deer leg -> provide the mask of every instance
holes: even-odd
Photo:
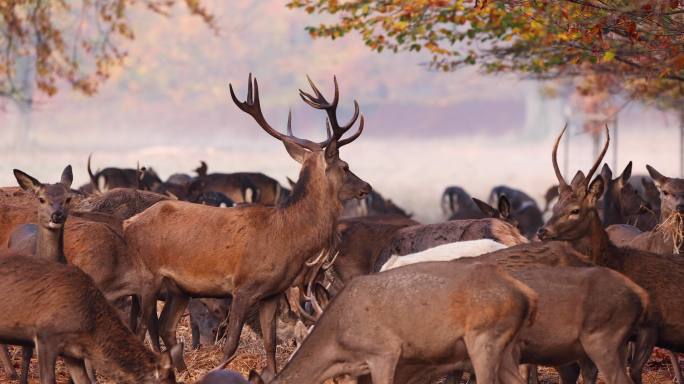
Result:
[[[277,371],[275,353],[276,355],[276,316],[278,305],[281,295],[277,295],[261,301],[259,316],[261,330],[266,353],[267,365],[267,369],[274,377]]]
[[[226,343],[224,349],[224,358],[230,358],[237,350],[242,329],[244,324],[245,318],[249,308],[254,305],[255,301],[249,292],[234,292],[230,311],[228,317],[228,324],[226,330]]]
[[[131,303],[129,315],[129,327],[134,334],[137,332],[139,318],[141,307],[141,298],[136,295],[131,295]]]
[[[505,383],[522,384],[527,383],[527,379],[523,378],[519,370],[520,358],[520,350],[516,341],[514,341],[509,343],[503,350],[499,367],[498,374],[499,382]]]
[[[84,363],[85,367],[88,377],[92,383],[97,383],[96,373],[95,369],[90,360],[86,359],[85,358]]]
[[[395,353],[391,353],[386,355],[378,356],[369,360],[368,365],[373,384],[393,384],[397,365],[402,351],[399,348]]]
[[[40,337],[35,340],[35,346],[37,350],[39,368],[40,384],[55,384],[55,368],[58,351],[51,344],[40,339]]]
[[[641,384],[642,382],[641,376],[642,370],[649,358],[651,354],[656,341],[657,336],[655,330],[651,329],[641,329],[637,334],[636,340],[634,343],[634,357],[630,363],[629,372],[632,381],[636,384]]]
[[[185,309],[186,309],[189,299],[187,295],[177,292],[168,291],[166,303],[159,320],[160,330],[160,334],[167,350],[169,350],[177,344],[176,334],[176,330]],[[177,363],[177,368],[181,371],[187,370],[187,368],[182,358]]]
[[[474,335],[466,335],[464,339],[477,379],[481,384],[494,384],[498,382],[497,373],[499,367],[501,363],[502,355],[505,348],[505,343],[501,336],[498,337],[485,333]]]
[[[85,364],[83,360],[66,357],[63,357],[64,361],[68,369],[71,378],[75,384],[90,384],[91,381],[86,370]]]
[[[20,384],[28,384],[28,379],[30,371],[30,364],[34,351],[34,347],[22,347],[22,360],[21,373]]]
[[[0,345],[0,361],[5,371],[7,376],[12,380],[17,380],[17,374],[14,368],[9,353],[7,345]]]
[[[578,379],[580,375],[580,366],[575,362],[561,366],[555,367],[555,368],[559,375],[561,384],[576,384]]]
[[[581,371],[583,382],[585,384],[592,384],[596,383],[598,374],[598,370],[594,362],[589,359],[585,357],[579,361],[579,364]],[[622,359],[623,361],[626,359]]]
[[[627,374],[626,359],[626,341],[619,333],[611,335],[601,334],[592,335],[587,339],[582,340],[582,344],[588,356],[602,373],[607,384],[632,384],[633,382]]]
[[[157,290],[149,290],[140,296],[141,317],[137,329],[137,336],[143,343],[149,326],[151,343],[152,347],[155,352],[160,352],[160,347],[158,334],[156,332],[157,322],[153,320],[153,315],[156,320]],[[156,337],[152,336],[154,327]]]
[[[677,354],[670,350],[667,350],[668,355],[672,365],[676,380],[678,384],[684,384],[682,380],[682,375],[678,359]]]
[[[464,372],[460,370],[457,370],[452,372],[447,375],[445,381],[444,379],[444,384],[459,384],[461,381],[463,377]]]

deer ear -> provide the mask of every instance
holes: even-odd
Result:
[[[260,376],[255,370],[251,370],[249,376],[248,381],[249,379],[249,383],[254,384],[263,384],[264,382],[262,378]]]
[[[70,188],[73,181],[73,176],[72,169],[71,165],[67,165],[63,171],[60,182],[62,184],[68,189]]]
[[[36,194],[43,188],[43,185],[36,179],[27,174],[20,170],[14,168],[13,172],[16,179],[20,187],[26,191]]]
[[[620,181],[623,186],[628,182],[631,176],[632,170],[632,161],[630,161],[623,171],[621,175],[619,177]]]
[[[604,190],[604,182],[603,178],[599,176],[594,179],[588,188],[587,196],[586,196],[589,200],[590,204],[594,205],[602,195]]]
[[[612,171],[606,162],[604,164],[601,170],[601,177],[606,181],[611,181],[612,179]]]
[[[501,195],[499,199],[499,201],[498,208],[501,216],[505,219],[509,218],[511,214],[511,204],[509,200],[505,195]]]
[[[666,182],[668,178],[659,173],[657,170],[649,165],[646,165],[647,170],[650,176],[654,181],[657,187],[660,189],[665,182]]]
[[[288,153],[291,157],[293,159],[298,162],[298,163],[303,164],[303,163],[307,150],[304,148],[288,142],[287,141],[283,141],[283,143]]]
[[[492,218],[499,218],[499,212],[498,212],[491,206],[483,201],[480,200],[476,198],[472,198],[473,201],[478,207],[487,217]]]
[[[586,177],[582,171],[578,171],[573,178],[571,184],[572,188],[575,189],[580,186],[584,185],[585,179]]]

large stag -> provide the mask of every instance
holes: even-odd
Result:
[[[625,275],[647,291],[652,303],[653,314],[646,325],[646,329],[637,340],[635,357],[631,364],[630,373],[635,383],[641,383],[641,371],[651,352],[653,345],[680,352],[684,351],[684,297],[680,294],[681,282],[684,278],[684,261],[679,255],[667,254],[656,254],[630,248],[618,248],[612,243],[603,227],[596,208],[596,203],[603,193],[604,183],[602,178],[591,179],[608,147],[609,137],[599,158],[586,176],[580,171],[569,184],[565,181],[558,167],[556,156],[558,146],[564,130],[556,141],[552,155],[554,169],[559,182],[560,199],[553,209],[553,215],[546,225],[540,230],[539,237],[544,240],[560,240],[570,245],[577,251],[588,257],[591,262],[613,269]]]
[[[363,128],[363,115],[357,132],[345,140],[341,137],[353,126],[359,116],[359,108],[356,102],[354,116],[348,124],[340,124],[336,115],[339,93],[336,78],[334,98],[329,103],[310,80],[314,95],[300,91],[301,98],[314,108],[325,110],[328,117],[328,139],[319,143],[296,137],[292,133],[290,117],[285,135],[271,127],[262,114],[257,83],[250,75],[246,102],[240,102],[230,86],[231,96],[236,105],[255,120],[263,130],[283,143],[290,156],[302,166],[298,181],[289,200],[277,206],[254,205],[223,209],[175,201],[162,202],[125,222],[124,235],[129,246],[154,275],[154,284],[159,288],[164,282],[168,291],[168,298],[160,319],[161,334],[166,346],[175,345],[175,329],[190,297],[233,297],[227,331],[227,341],[224,352],[229,357],[236,350],[246,314],[251,307],[259,304],[261,325],[267,356],[268,369],[275,373],[275,318],[278,302],[283,292],[300,281],[310,266],[326,261],[325,253],[332,251],[336,243],[336,224],[344,200],[365,197],[371,190],[370,185],[356,176],[339,156],[339,148],[358,138]],[[143,318],[148,319],[154,309],[154,302],[147,302],[143,304]]]

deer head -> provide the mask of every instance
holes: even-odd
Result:
[[[72,169],[69,164],[62,173],[60,182],[53,184],[43,184],[36,179],[20,170],[14,169],[14,175],[20,187],[26,191],[35,195],[38,199],[40,203],[38,210],[38,224],[49,229],[61,229],[69,213],[69,207],[72,197],[72,193],[70,189],[73,180]]]
[[[519,223],[516,218],[512,215],[510,202],[505,195],[501,195],[498,199],[498,209],[491,206],[487,203],[483,201],[476,198],[472,198],[473,201],[478,207],[487,217],[492,218],[500,219],[509,223],[519,229]]]
[[[559,199],[553,210],[553,214],[545,226],[538,231],[538,237],[542,240],[576,240],[582,238],[591,228],[598,218],[598,213],[596,209],[596,203],[603,193],[604,189],[604,181],[600,176],[591,181],[607,150],[610,140],[608,128],[606,125],[606,141],[603,149],[586,176],[579,170],[570,184],[565,181],[558,166],[557,159],[557,151],[559,143],[567,128],[567,124],[555,142],[552,153],[552,161],[555,173],[559,183]]]
[[[617,178],[613,179],[612,169],[605,163],[600,173],[605,185],[605,192],[603,197],[604,205],[604,215],[603,222],[604,226],[627,223],[632,218],[650,211],[648,204],[639,194],[637,190],[629,182],[632,171],[632,162],[630,161],[623,171]]]
[[[675,178],[671,178],[664,176],[648,164],[646,167],[649,173],[660,193],[661,205],[661,217],[665,218],[670,216],[673,213],[679,213],[684,214],[684,179]]]
[[[338,120],[336,111],[339,99],[339,91],[336,78],[334,78],[334,96],[332,102],[328,102],[311,80],[307,77],[313,91],[313,95],[300,90],[300,96],[307,104],[316,109],[324,110],[327,115],[327,139],[322,142],[315,142],[294,136],[292,130],[292,116],[290,111],[287,126],[287,135],[272,128],[263,115],[260,105],[258,84],[256,78],[252,82],[252,75],[250,74],[246,101],[241,102],[237,98],[230,84],[230,92],[233,102],[244,112],[250,115],[260,126],[266,132],[283,143],[290,156],[296,161],[302,165],[302,173],[298,183],[314,177],[319,180],[323,180],[324,185],[320,186],[327,192],[337,197],[340,203],[353,198],[361,199],[371,192],[371,186],[350,171],[348,164],[339,158],[339,149],[343,146],[352,142],[362,133],[364,125],[364,118],[359,112],[359,104],[354,100],[355,112],[348,124],[341,125]],[[341,138],[361,116],[357,132],[345,139]],[[292,196],[298,195],[296,188]]]

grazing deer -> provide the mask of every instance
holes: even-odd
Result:
[[[128,245],[154,275],[154,283],[159,288],[164,281],[168,288],[169,296],[160,319],[161,334],[166,346],[175,345],[175,330],[189,297],[233,297],[227,330],[226,356],[232,355],[236,350],[247,311],[258,303],[269,371],[275,372],[275,318],[278,301],[283,292],[300,281],[311,265],[326,261],[322,250],[335,248],[337,219],[341,212],[343,201],[353,198],[364,198],[371,190],[370,185],[356,176],[339,156],[339,149],[359,137],[363,128],[362,115],[358,131],[347,139],[342,138],[360,116],[357,102],[352,120],[346,125],[339,124],[336,112],[339,96],[336,80],[333,102],[328,102],[310,80],[315,96],[299,91],[303,100],[316,109],[326,110],[329,122],[328,138],[320,144],[292,135],[290,118],[286,135],[272,128],[261,113],[258,84],[250,76],[246,102],[239,102],[230,85],[231,97],[237,106],[252,117],[264,131],[282,142],[292,158],[302,165],[299,179],[289,200],[277,206],[252,205],[223,209],[176,201],[161,202],[125,222],[124,231]],[[144,319],[149,319],[154,308],[154,302],[143,303]]]
[[[460,245],[466,248],[470,246],[472,255],[476,254],[478,243],[491,240],[479,240],[444,245],[421,252],[400,257],[385,264],[383,270],[393,269],[407,265],[437,261],[458,260],[463,263],[476,262],[494,262],[516,278],[534,290],[539,296],[537,315],[534,325],[521,329],[519,338],[521,357],[521,363],[558,366],[563,383],[576,382],[577,372],[566,366],[576,361],[582,362],[584,383],[595,383],[596,375],[595,362],[601,370],[609,383],[630,383],[624,364],[624,356],[627,340],[647,316],[649,309],[648,293],[620,274],[605,268],[584,268],[521,264],[510,251],[516,248],[507,249],[504,253],[497,252],[481,257],[463,257],[459,248],[436,255],[440,248]],[[526,254],[518,248],[518,260]]]
[[[623,274],[647,291],[651,299],[653,314],[638,337],[635,348],[635,356],[630,367],[630,375],[636,384],[641,382],[641,371],[651,352],[653,345],[680,352],[684,351],[684,297],[680,294],[681,282],[684,278],[684,261],[679,255],[667,254],[657,254],[625,247],[617,247],[612,243],[603,227],[596,208],[596,203],[603,193],[604,180],[600,177],[590,181],[608,147],[609,139],[607,134],[606,144],[597,161],[586,176],[579,171],[570,185],[564,180],[558,166],[556,156],[558,144],[565,130],[563,130],[556,141],[552,155],[554,169],[559,182],[560,198],[553,210],[553,215],[546,225],[540,230],[539,237],[543,240],[556,240],[565,242],[584,255],[595,264],[613,269]],[[676,208],[676,197],[664,206]],[[674,192],[674,187],[666,186],[668,194]]]
[[[413,265],[374,275],[359,277],[349,282],[332,301],[300,348],[283,369],[270,383],[320,383],[329,378],[344,374],[355,376],[370,375],[375,384],[392,384],[396,378],[417,379],[409,376],[417,367],[430,369],[428,376],[424,370],[420,372],[422,380],[452,369],[470,357],[479,383],[488,384],[500,382],[523,383],[518,371],[515,351],[517,334],[522,327],[535,321],[537,295],[529,288],[494,266],[481,264],[462,265],[446,262],[434,262]],[[415,318],[417,307],[422,315]]]
[[[672,253],[679,253],[684,250],[684,241],[682,241],[682,232],[684,232],[684,221],[681,217],[684,213],[684,179],[670,178],[662,175],[654,168],[648,165],[647,169],[660,192],[661,201],[660,210],[660,224],[652,230],[647,232],[641,232],[627,226],[618,225],[612,226],[607,229],[611,240],[618,246],[625,246],[657,253],[667,254]]]
[[[392,255],[386,263],[381,267],[380,272],[419,262],[438,261],[448,261],[461,258],[473,257],[507,248],[507,246],[489,239],[481,239],[479,240],[473,240],[450,243],[445,244],[422,251],[407,255],[400,256],[396,255]]]
[[[257,202],[259,197],[259,189],[245,173],[214,173],[195,178],[188,188],[188,199],[192,201],[202,194],[210,191],[223,193],[235,202]]]
[[[375,265],[376,272],[393,255],[407,255],[445,244],[469,240],[490,239],[507,246],[511,246],[519,244],[524,244],[529,242],[519,231],[516,227],[500,219],[480,219],[478,220],[458,220],[426,225],[415,225],[399,229],[394,234],[392,239],[379,256]]]
[[[343,212],[340,218],[349,218],[369,216],[392,215],[408,218],[412,217],[406,211],[398,206],[390,199],[386,199],[376,191],[372,191],[365,199],[359,200],[350,200],[345,203]]]
[[[122,322],[113,307],[109,304],[90,278],[78,268],[33,257],[28,257],[4,251],[0,256],[0,288],[4,294],[0,304],[0,342],[37,347],[41,384],[53,384],[55,380],[55,361],[59,354],[63,357],[75,383],[91,383],[85,372],[83,360],[87,359],[100,372],[120,383],[175,383],[171,356],[180,352],[178,347],[172,349],[170,353],[156,355],[145,347]]]
[[[471,196],[462,188],[458,186],[448,186],[442,194],[441,203],[442,210],[445,216],[449,220],[463,220],[478,219],[482,218],[482,214],[473,201]]]
[[[535,200],[521,190],[515,189],[505,186],[497,186],[490,191],[489,199],[489,203],[493,205],[497,205],[503,197],[507,198],[509,202],[509,216],[515,218],[517,225],[523,235],[529,239],[533,239],[538,229],[544,224],[542,216],[542,212],[539,208]]]
[[[612,171],[606,163],[600,172],[605,184],[605,192],[599,205],[602,205],[602,222],[605,227],[616,224],[630,224],[642,230],[651,230],[657,223],[657,218],[647,202],[640,196],[638,192],[629,181],[631,176],[632,168],[632,162],[630,161],[623,171],[617,178],[613,179],[612,175]]]
[[[145,168],[142,173],[140,169],[124,168],[119,168],[109,167],[95,173],[92,172],[91,165],[91,156],[88,156],[87,169],[92,187],[96,192],[104,192],[116,188],[132,188],[150,191],[154,189],[158,185],[163,183],[155,171],[150,167]]]
[[[80,211],[95,212],[112,215],[122,221],[127,219],[145,210],[160,201],[169,200],[168,196],[161,195],[157,193],[129,188],[116,188],[100,194],[87,197],[75,203],[74,209]]]
[[[40,204],[35,224],[23,224],[12,235],[9,246],[13,250],[53,261],[64,262],[77,266],[92,278],[96,285],[110,302],[131,296],[140,301],[143,296],[156,296],[156,290],[151,290],[147,282],[152,278],[139,259],[130,259],[123,239],[121,219],[96,212],[71,212],[76,215],[70,215],[70,186],[72,178],[71,167],[67,166],[62,175],[61,182],[54,184],[44,184],[24,172],[16,170],[14,172],[18,182],[23,189],[33,194]],[[22,382],[27,382],[28,364],[33,351],[28,348],[24,348],[24,366],[22,370]],[[137,324],[132,318],[130,327],[135,331]]]

